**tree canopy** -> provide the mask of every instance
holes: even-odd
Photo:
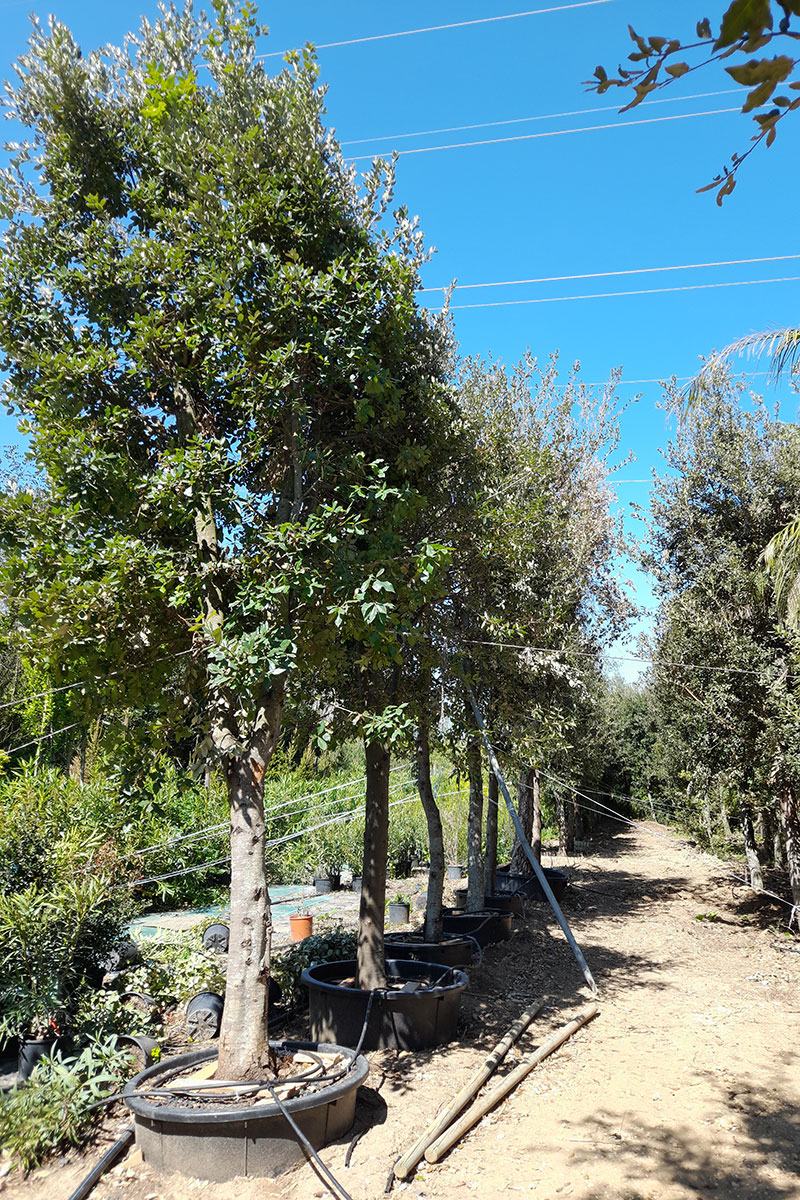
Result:
[[[800,108],[799,56],[794,53],[800,34],[791,19],[800,17],[799,0],[734,0],[715,23],[703,15],[696,23],[694,38],[682,36],[641,35],[628,26],[634,47],[627,60],[629,65],[619,68],[615,75],[599,64],[587,86],[601,95],[613,87],[633,91],[633,97],[621,111],[625,112],[643,102],[650,95],[695,72],[720,65],[737,85],[747,90],[741,112],[751,114],[757,130],[747,151],[732,153],[730,166],[724,165],[720,173],[698,191],[716,190],[717,205],[734,190],[738,169],[762,142],[771,147],[784,117]]]
[[[83,54],[69,30],[56,20],[35,27],[5,108],[28,132],[0,177],[0,212],[7,222],[0,278],[0,342],[6,403],[22,417],[40,473],[38,486],[2,498],[3,589],[14,599],[18,639],[69,676],[93,680],[82,694],[87,713],[114,703],[155,703],[167,724],[194,731],[227,773],[234,817],[230,1023],[256,1031],[235,1050],[223,1027],[222,1054],[233,1073],[258,1060],[264,1047],[269,926],[247,907],[268,902],[263,874],[263,773],[278,737],[284,695],[300,667],[324,660],[331,671],[348,636],[367,658],[384,655],[392,614],[434,585],[439,550],[415,537],[427,493],[445,478],[453,451],[453,409],[445,383],[451,354],[446,326],[420,312],[414,300],[425,247],[414,219],[392,205],[392,169],[380,162],[361,180],[347,167],[324,125],[324,95],[312,57],[297,56],[274,78],[255,57],[258,22],[252,6],[215,0],[213,18],[170,7],[119,46]]]

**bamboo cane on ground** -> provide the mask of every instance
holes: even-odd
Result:
[[[463,1116],[447,1129],[425,1152],[427,1162],[438,1162],[452,1146],[515,1088],[538,1064],[550,1055],[599,1012],[598,1004],[591,1004],[581,1011],[578,1016],[552,1035],[548,1040],[508,1075],[494,1088],[477,1101]]]
[[[401,1179],[408,1177],[421,1160],[426,1150],[447,1128],[474,1096],[505,1057],[511,1047],[528,1027],[544,1006],[542,1001],[536,1001],[523,1012],[468,1082],[447,1106],[434,1120],[417,1141],[395,1164],[393,1170],[394,1176]]]

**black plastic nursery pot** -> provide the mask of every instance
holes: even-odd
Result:
[[[208,926],[204,932],[203,937],[203,945],[205,949],[213,950],[218,953],[227,953],[229,946],[229,928],[227,924],[221,923],[215,923]]]
[[[517,894],[508,894],[485,894],[483,900],[483,906],[485,910],[504,912],[510,912],[514,915],[523,916],[523,905],[521,897]],[[460,911],[465,910],[467,898],[467,889],[457,889],[455,893],[455,908]]]
[[[272,1101],[247,1107],[174,1107],[158,1105],[141,1092],[142,1087],[161,1087],[166,1075],[207,1062],[218,1054],[215,1047],[173,1057],[148,1068],[128,1082],[124,1090],[124,1102],[134,1115],[137,1142],[145,1163],[165,1173],[176,1172],[221,1183],[237,1176],[276,1177],[306,1157],[305,1153],[279,1107]],[[283,1106],[316,1150],[347,1133],[354,1122],[357,1089],[366,1079],[370,1068],[365,1058],[340,1045],[298,1042],[270,1042],[275,1050],[341,1053],[350,1064],[346,1074],[320,1090],[283,1101]]]
[[[17,1059],[18,1077],[20,1082],[28,1079],[41,1059],[53,1053],[56,1048],[58,1039],[54,1036],[42,1038],[25,1038],[20,1040]]]
[[[369,1050],[385,1047],[406,1050],[419,1050],[443,1044],[454,1038],[463,993],[468,983],[468,977],[463,971],[438,964],[396,959],[386,959],[387,977],[403,981],[403,988],[374,993],[362,1049]],[[371,992],[343,984],[356,976],[356,960],[313,965],[302,972],[301,981],[309,990],[309,1013],[312,1036],[322,1041],[328,1040],[353,1047],[359,1044]]]
[[[443,931],[448,934],[468,935],[476,940],[482,949],[491,943],[510,939],[512,914],[495,911],[483,911],[472,913],[451,909],[445,909],[443,917]]]
[[[547,899],[537,877],[533,875],[521,875],[498,869],[495,875],[495,888],[497,893],[504,894],[512,894],[517,893],[528,899],[539,901]],[[554,868],[543,868],[544,874],[557,901],[561,900],[568,886],[568,877],[565,872]]]
[[[461,967],[470,965],[475,947],[474,939],[464,936],[453,936],[444,938],[441,942],[427,942],[421,936],[416,938],[406,933],[385,935],[385,944],[387,952],[399,959],[417,961],[445,966]]]

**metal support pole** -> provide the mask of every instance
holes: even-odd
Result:
[[[495,773],[517,836],[532,866],[544,893],[547,898],[570,947],[593,994],[597,996],[598,988],[583,954],[573,935],[543,871],[526,838],[515,807],[512,801],[472,689],[466,678],[462,674],[462,680],[467,690],[474,715],[488,754],[490,765]]]

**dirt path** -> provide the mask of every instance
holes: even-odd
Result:
[[[573,861],[574,883],[564,908],[600,986],[601,1015],[539,1069],[437,1166],[427,1166],[395,1193],[442,1199],[526,1193],[544,1200],[674,1200],[702,1196],[772,1200],[800,1196],[800,946],[769,927],[784,916],[740,889],[734,895],[721,863],[680,844],[619,827],[598,840],[590,854]],[[483,967],[472,972],[460,1044],[423,1054],[372,1054],[369,1087],[359,1104],[356,1131],[369,1123],[345,1170],[347,1142],[326,1148],[322,1156],[355,1200],[381,1197],[391,1164],[461,1084],[528,1000],[544,995],[548,1007],[521,1042],[523,1055],[590,999],[565,942],[544,906],[534,905],[525,922],[517,921],[513,941],[488,949]],[[218,1186],[158,1176],[132,1157],[96,1188],[96,1200],[185,1200],[201,1194],[209,1200],[306,1200],[328,1194],[307,1166],[277,1184],[240,1180]],[[7,1189],[8,1200],[63,1200],[98,1153]]]

